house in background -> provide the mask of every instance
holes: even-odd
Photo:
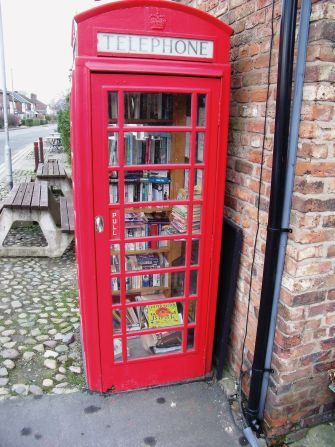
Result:
[[[8,94],[11,100],[10,103],[10,113],[17,115],[22,119],[25,118],[32,118],[36,116],[36,114],[35,105],[30,101],[23,95],[15,91],[13,92]]]
[[[37,99],[37,95],[33,93],[31,93],[30,98],[31,103],[35,106],[35,110],[37,115],[42,115],[44,118],[48,113],[48,106],[44,103]]]

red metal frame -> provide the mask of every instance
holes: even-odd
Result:
[[[179,381],[204,376],[210,372],[214,327],[223,207],[229,95],[229,74],[228,55],[230,28],[214,18],[194,9],[175,3],[158,0],[136,1],[131,0],[102,6],[76,17],[78,25],[78,51],[76,59],[71,97],[72,143],[76,242],[83,340],[88,384],[92,390],[105,391],[112,388],[117,391]],[[190,324],[185,319],[180,329],[196,328],[194,349],[186,352],[186,336],[183,337],[182,352],[129,360],[126,357],[126,337],[122,338],[123,348],[122,362],[113,361],[113,338],[121,338],[113,333],[111,299],[110,244],[120,244],[120,272],[113,275],[121,279],[120,306],[115,307],[124,310],[132,305],[125,302],[125,276],[144,275],[146,271],[126,272],[124,264],[125,246],[123,219],[119,220],[119,238],[110,238],[110,212],[117,209],[121,217],[125,208],[146,206],[142,201],[124,205],[124,171],[143,170],[143,165],[124,165],[123,133],[139,130],[130,126],[123,127],[123,104],[122,95],[124,91],[192,93],[192,126],[141,127],[141,131],[191,132],[191,158],[189,163],[174,165],[145,165],[145,169],[190,169],[189,197],[192,197],[195,168],[204,169],[203,199],[197,200],[154,202],[155,206],[187,203],[189,216],[193,216],[192,209],[194,204],[202,204],[202,231],[193,235],[193,239],[199,239],[201,248],[198,265],[191,265],[191,243],[187,244],[185,267],[171,267],[147,271],[151,274],[157,272],[198,271],[198,296],[189,295],[189,275],[185,276],[184,297],[167,298],[164,302],[184,301],[184,315],[188,314],[189,300],[197,300],[197,321]],[[166,61],[156,58],[123,57],[122,55],[103,57],[96,52],[96,31],[122,32],[131,21],[134,34],[159,34],[147,29],[145,20],[137,21],[153,8],[168,18],[169,27],[159,35],[197,37],[192,30],[201,29],[201,38],[214,40],[216,48],[213,61]],[[119,91],[118,111],[120,119],[117,127],[107,127],[107,91]],[[119,167],[108,167],[107,135],[110,131],[119,133]],[[206,128],[196,126],[196,93],[208,94]],[[119,171],[119,190],[120,204],[109,204],[108,186],[108,173],[113,170]],[[183,239],[191,240],[192,221],[188,219],[188,235],[134,237],[131,242]],[[204,163],[195,163],[195,145],[196,131],[206,132]],[[99,233],[94,232],[94,219],[96,215],[104,217],[106,231]],[[122,320],[122,333],[126,334],[125,318]],[[160,331],[147,329],[140,334]]]

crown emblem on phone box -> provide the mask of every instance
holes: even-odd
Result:
[[[149,19],[149,21],[151,29],[158,30],[162,30],[166,27],[167,18],[157,12],[156,13],[151,15]]]

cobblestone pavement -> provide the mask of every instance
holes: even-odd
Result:
[[[73,243],[61,258],[0,258],[0,400],[14,396],[31,394],[36,395],[45,393],[64,394],[82,389],[85,382],[83,375],[79,329],[78,297]],[[30,242],[31,245],[46,244],[38,226],[33,225],[13,227],[6,239],[6,245],[18,244]],[[14,181],[23,175],[32,174],[31,169],[13,171]],[[0,201],[7,193],[4,183],[0,182]],[[32,157],[30,152],[27,157],[28,168]]]

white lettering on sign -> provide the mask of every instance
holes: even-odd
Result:
[[[116,53],[137,54],[169,56],[190,57],[210,59],[213,58],[214,49],[214,45],[213,41],[169,37],[153,36],[133,35],[106,33],[98,33],[97,48],[98,52]]]
[[[118,238],[120,237],[119,216],[119,210],[113,210],[111,213],[111,238],[113,239]]]

